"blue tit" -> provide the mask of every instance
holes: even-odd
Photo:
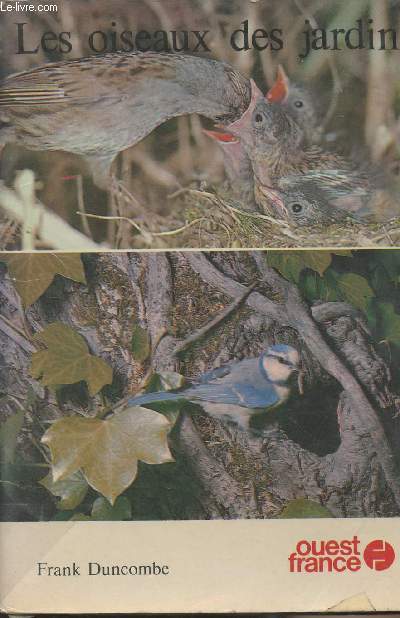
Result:
[[[249,358],[226,365],[206,373],[199,377],[197,381],[177,392],[162,392],[150,393],[131,398],[128,404],[132,406],[141,406],[159,402],[174,401],[190,402],[200,405],[210,415],[217,418],[225,417],[247,430],[252,416],[273,409],[282,404],[287,400],[290,394],[294,376],[300,376],[300,357],[298,351],[292,347],[284,344],[276,344],[271,346],[257,358]]]

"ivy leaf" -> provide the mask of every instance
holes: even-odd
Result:
[[[17,439],[23,425],[25,412],[24,410],[20,410],[7,418],[0,426],[0,460],[2,464],[7,464],[14,463],[14,459],[17,443]]]
[[[300,498],[291,501],[287,504],[279,516],[279,518],[287,519],[320,518],[333,518],[334,516],[327,508],[322,506],[318,503],[308,499]]]
[[[304,296],[308,301],[312,302],[317,300],[321,300],[325,302],[334,302],[340,299],[339,297],[336,278],[333,275],[332,270],[329,270],[322,278],[316,272],[306,272],[302,277],[299,286]]]
[[[55,496],[61,498],[56,505],[59,510],[74,510],[84,499],[88,490],[88,484],[81,472],[76,472],[67,478],[54,482],[51,471],[45,478],[40,481],[40,484]]]
[[[131,505],[128,498],[119,496],[116,500],[114,505],[111,505],[105,498],[101,496],[94,501],[92,508],[91,515],[89,516],[82,513],[76,513],[71,516],[71,513],[68,519],[72,521],[117,521],[132,520],[132,512]]]
[[[390,280],[396,285],[400,282],[400,252],[395,250],[375,250],[373,254],[376,262],[377,261],[382,265],[386,272]]]
[[[322,276],[332,263],[332,257],[331,253],[323,251],[275,251],[268,252],[266,257],[268,265],[276,269],[280,274],[293,283],[299,283],[300,275],[304,269],[310,269]]]
[[[378,306],[379,320],[379,332],[380,338],[395,345],[400,346],[400,315],[395,311],[394,306],[390,303],[381,302]]]
[[[131,345],[132,353],[133,358],[137,361],[141,363],[145,361],[149,356],[151,352],[150,342],[150,338],[147,331],[138,324],[136,324],[133,329]]]
[[[186,380],[184,376],[176,372],[166,372],[153,373],[148,381],[146,385],[145,392],[152,392],[178,390],[184,387],[186,383]],[[173,425],[174,425],[178,418],[181,410],[184,405],[182,401],[166,401],[164,402],[156,402],[152,403],[152,408],[163,413]]]
[[[85,283],[86,279],[80,255],[75,253],[60,254],[44,253],[13,253],[11,254],[2,254],[0,258],[2,261],[6,262],[9,273],[25,307],[32,305],[48,288],[57,274],[81,283]]]
[[[119,496],[113,506],[103,497],[99,497],[94,501],[91,513],[91,519],[97,521],[117,521],[132,520],[132,511],[130,501],[125,497]]]
[[[72,384],[82,381],[87,381],[90,395],[95,395],[103,386],[112,382],[112,368],[102,359],[91,355],[83,337],[71,328],[59,322],[51,324],[42,331],[35,335],[34,340],[46,346],[48,349],[32,353],[31,374],[35,379],[41,379],[43,386],[52,386]]]
[[[150,393],[162,391],[166,391],[177,390],[182,388],[186,385],[186,380],[184,376],[176,372],[166,371],[165,372],[153,373],[148,380],[145,386],[145,392]]]
[[[328,269],[332,262],[332,256],[329,252],[323,251],[301,251],[300,254],[302,259],[303,265],[303,269],[307,268],[316,272],[322,277],[327,269]]]
[[[76,471],[81,470],[90,486],[107,498],[113,506],[116,499],[136,478],[139,460],[149,464],[160,464],[173,461],[167,442],[167,435],[171,428],[171,423],[162,415],[154,411],[136,406],[125,409],[106,420],[91,418],[74,417],[57,420],[46,432],[41,441],[49,446],[52,458],[52,469],[54,483],[67,478]]]
[[[368,309],[371,299],[375,297],[375,294],[368,282],[365,278],[357,274],[351,273],[345,273],[347,274],[339,275],[337,279],[338,287],[344,299],[351,303],[355,307],[366,313]]]

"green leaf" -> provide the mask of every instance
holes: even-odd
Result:
[[[166,391],[177,390],[184,387],[186,383],[186,380],[184,376],[178,373],[174,372],[169,372],[165,372],[153,373],[148,381],[146,385],[145,392],[148,393],[162,391]]]
[[[50,253],[12,253],[10,254],[1,254],[0,260],[6,262],[10,276],[22,300],[24,306],[28,307],[36,301],[48,288],[57,274],[81,283],[85,283],[86,279],[80,255],[75,253],[58,253],[54,254]]]
[[[140,325],[136,324],[133,329],[131,345],[132,353],[133,358],[137,361],[141,363],[145,361],[149,357],[151,352],[150,339],[147,331],[143,328]]]
[[[68,521],[72,519],[73,513],[72,511],[60,511],[56,513],[52,519],[52,521]]]
[[[17,439],[23,425],[25,412],[24,410],[20,410],[7,418],[0,426],[0,460],[2,464],[10,464],[15,462],[15,454],[17,443]]]
[[[327,269],[328,269],[332,262],[332,257],[331,253],[324,251],[301,251],[300,253],[304,264],[303,268],[307,268],[316,272],[322,277]]]
[[[378,304],[379,322],[379,338],[395,345],[400,346],[400,315],[395,311],[394,306],[390,303],[383,302]]]
[[[395,249],[393,250],[377,250],[372,253],[374,261],[378,261],[382,266],[385,270],[390,280],[396,285],[400,282],[400,252]]]
[[[333,518],[334,516],[327,508],[314,501],[304,498],[300,498],[291,501],[287,504],[279,516],[281,518],[293,519],[314,518]]]
[[[51,472],[39,483],[55,496],[61,498],[56,507],[61,510],[74,510],[84,499],[88,490],[88,484],[81,472],[77,472],[71,475],[70,477],[54,482],[52,473]]]
[[[174,372],[161,372],[159,373],[153,373],[147,383],[145,390],[146,393],[176,390],[183,388],[186,383],[185,377],[178,373]],[[162,401],[160,402],[154,402],[151,404],[151,408],[164,414],[173,425],[175,424],[179,416],[181,410],[185,403],[181,401]]]
[[[302,276],[299,285],[301,291],[303,295],[308,301],[312,302],[317,300],[321,300],[325,302],[334,302],[339,300],[338,288],[336,279],[333,275],[331,270],[326,272],[324,276],[320,277],[317,273],[309,271],[305,272]]]
[[[300,276],[303,270],[308,269],[316,271],[321,277],[332,263],[332,256],[330,252],[320,251],[271,251],[266,253],[266,257],[268,265],[274,268],[283,276],[290,281],[297,284],[299,282]]]
[[[103,497],[97,498],[93,504],[91,515],[91,519],[98,521],[117,521],[132,520],[132,511],[130,501],[125,497],[120,496],[116,501],[114,505],[112,505]]]
[[[375,297],[375,294],[368,282],[365,278],[357,274],[351,273],[348,273],[338,276],[337,280],[338,286],[343,298],[355,307],[366,313],[368,309],[371,299]]]
[[[36,334],[34,339],[48,348],[32,354],[31,375],[35,378],[40,380],[44,386],[52,386],[72,384],[82,381],[87,381],[90,395],[95,395],[105,384],[111,384],[113,375],[111,367],[103,360],[90,354],[88,347],[82,336],[69,327],[59,322],[51,324],[42,331]]]
[[[125,409],[106,420],[91,418],[74,417],[59,419],[49,428],[42,438],[42,442],[50,448],[52,460],[52,469],[54,482],[66,479],[76,471],[81,470],[90,486],[107,498],[112,505],[116,499],[136,478],[139,459],[148,464],[160,464],[173,461],[168,445],[167,436],[171,428],[171,423],[162,415],[154,411],[136,406]]]

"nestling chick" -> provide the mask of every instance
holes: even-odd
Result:
[[[246,134],[251,128],[249,117],[253,111],[258,100],[262,98],[262,94],[252,81],[252,100],[245,117],[246,122],[242,119],[227,127],[227,131],[203,131],[210,137],[217,142],[223,153],[225,170],[231,187],[237,198],[241,200],[242,207],[247,210],[258,210],[254,198],[254,176],[251,162],[243,143]],[[276,81],[265,97],[267,101],[281,105],[286,113],[295,121],[301,130],[304,143],[311,143],[316,136],[316,114],[311,97],[306,90],[290,82],[283,69],[279,65]],[[231,129],[236,132],[238,136],[232,135]],[[239,135],[243,137],[243,141],[240,140]]]
[[[268,92],[266,96],[267,101],[281,105],[287,114],[289,114],[302,129],[305,137],[306,142],[310,144],[318,141],[318,137],[317,124],[318,120],[314,102],[311,95],[306,88],[294,83],[290,81],[282,66],[279,64],[275,82]]]
[[[280,179],[277,187],[273,188],[264,187],[265,194],[269,197],[271,204],[275,209],[278,217],[285,219],[294,226],[328,225],[351,218],[354,218],[351,212],[345,210],[337,207],[333,204],[328,193],[313,179],[309,179],[305,176],[299,175]]]
[[[300,371],[300,357],[298,351],[292,347],[284,344],[271,345],[259,358],[250,358],[224,366],[204,374],[195,382],[188,387],[178,392],[169,392],[151,393],[131,398],[128,404],[132,406],[143,406],[158,402],[173,401],[189,401],[200,405],[209,414],[217,418],[225,417],[247,430],[252,416],[271,410],[284,403],[288,398],[291,392],[293,377],[297,377],[301,388]]]
[[[326,152],[317,146],[307,146],[304,132],[290,115],[286,113],[282,106],[269,103],[264,99],[259,99],[255,107],[252,118],[252,131],[243,131],[240,138],[252,163],[255,180],[255,201],[264,212],[273,213],[269,196],[269,189],[277,187],[282,177],[304,174],[314,171],[321,174],[328,170],[338,171],[339,184],[346,184],[347,188],[352,185],[353,190],[358,190],[360,181],[357,174],[353,173],[350,163],[338,155]],[[237,128],[241,129],[239,121],[230,125],[229,130],[238,137]],[[363,190],[366,182],[363,178],[362,183]]]

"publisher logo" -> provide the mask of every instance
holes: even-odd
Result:
[[[352,538],[339,540],[334,539],[324,540],[303,539],[297,542],[293,552],[288,555],[290,573],[321,573],[332,572],[336,573],[349,572],[356,572],[362,569],[365,565],[371,570],[382,571],[391,567],[395,559],[395,551],[391,544],[383,540],[375,540],[370,542],[363,548],[360,540],[356,534]]]
[[[369,568],[375,570],[380,571],[388,569],[393,563],[395,559],[395,554],[393,546],[388,542],[381,540],[376,540],[369,543],[364,550],[364,561]]]

